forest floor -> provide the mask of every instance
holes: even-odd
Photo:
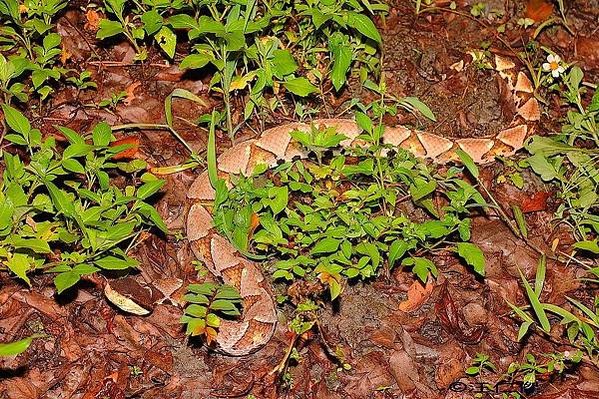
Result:
[[[470,398],[486,383],[494,383],[493,376],[468,377],[465,372],[478,352],[486,354],[500,370],[527,354],[539,355],[569,350],[551,336],[533,335],[518,343],[518,323],[506,302],[526,304],[518,268],[528,277],[534,276],[539,257],[499,219],[475,216],[471,240],[484,251],[487,261],[485,279],[478,278],[452,256],[440,254],[433,259],[440,270],[439,278],[421,293],[418,303],[404,304],[414,276],[398,269],[373,281],[349,284],[335,306],[328,305],[319,317],[323,331],[303,337],[297,348],[302,360],[291,364],[284,380],[271,373],[285,355],[290,340],[283,307],[279,327],[271,341],[257,353],[240,358],[219,355],[197,340],[188,340],[179,320],[183,311],[176,299],[184,294],[187,283],[198,280],[194,260],[183,232],[185,216],[190,205],[185,193],[202,168],[169,175],[156,206],[171,231],[182,231],[178,236],[145,234],[130,254],[141,263],[136,279],[173,290],[172,303],[157,304],[150,315],[143,317],[124,314],[107,302],[103,294],[104,277],[88,277],[77,289],[56,299],[49,275],[34,278],[32,290],[3,273],[0,291],[0,326],[6,335],[22,337],[42,326],[47,338],[35,341],[25,355],[3,361],[0,396],[13,399],[48,398]],[[465,130],[484,137],[507,127],[498,80],[494,71],[471,69],[457,71],[450,67],[474,48],[509,57],[529,42],[533,29],[508,29],[498,35],[497,26],[525,17],[521,2],[494,0],[486,2],[503,15],[483,24],[467,13],[439,12],[415,15],[413,1],[392,0],[388,17],[375,21],[383,37],[383,70],[391,94],[416,96],[432,109],[438,122],[416,121],[421,127],[447,137],[463,137]],[[134,48],[125,41],[102,46],[95,38],[95,32],[81,9],[72,6],[56,22],[70,62],[90,71],[98,90],[81,92],[71,87],[61,88],[41,110],[43,117],[33,122],[49,135],[57,124],[83,131],[101,120],[113,125],[132,123],[164,123],[164,99],[176,88],[185,88],[203,98],[209,106],[175,100],[172,113],[190,121],[222,101],[208,92],[208,80],[166,64],[158,53],[151,51],[147,62],[133,62]],[[557,205],[554,187],[544,183],[535,175],[525,171],[523,191],[500,179],[506,165],[497,162],[481,168],[481,178],[503,206],[518,205],[525,213],[529,241],[547,249],[557,238],[564,249],[575,240],[567,232],[550,224]],[[566,16],[573,35],[560,25],[543,30],[536,41],[583,68],[586,81],[595,82],[599,72],[599,2],[579,0],[571,2]],[[599,368],[583,363],[556,378],[539,378],[533,388],[518,386],[523,396],[543,399],[599,397]],[[598,286],[580,280],[582,267],[548,260],[545,286],[547,303],[564,304],[567,296],[592,300]],[[141,131],[129,133],[129,142],[139,143],[137,156],[158,167],[185,162],[186,150],[168,131]],[[352,84],[339,96],[323,96],[320,117],[336,116],[347,97],[367,98],[369,93]],[[559,101],[549,98],[536,134],[555,132],[564,113]],[[206,150],[207,132],[176,119],[176,129],[199,154]],[[84,106],[89,102],[124,90],[127,98],[112,110]],[[349,369],[342,369],[322,342],[341,349]],[[274,114],[259,123],[268,128],[291,118],[283,114]],[[386,119],[388,124],[415,123],[414,117],[402,115]],[[232,144],[224,134],[218,141],[218,153]],[[251,129],[242,129],[236,140],[253,136]]]

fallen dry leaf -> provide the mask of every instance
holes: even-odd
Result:
[[[410,312],[416,310],[421,307],[424,302],[429,298],[433,290],[434,286],[430,281],[427,281],[426,285],[423,286],[419,280],[415,280],[407,291],[407,299],[399,304],[399,310],[406,312]]]
[[[547,208],[547,201],[550,195],[550,192],[536,192],[531,196],[523,199],[521,209],[523,213],[528,213],[546,210]]]
[[[552,14],[553,10],[553,5],[545,0],[528,0],[525,13],[526,18],[530,18],[536,22],[541,22],[545,20]]]
[[[115,155],[112,159],[117,160],[134,158],[137,153],[139,149],[140,141],[139,137],[135,136],[130,136],[114,141],[110,146],[131,145],[131,148],[125,150]]]
[[[95,10],[94,9],[90,9],[85,13],[86,18],[86,22],[84,26],[84,29],[92,31],[97,31],[99,27],[100,17],[99,13]]]
[[[65,65],[67,61],[71,58],[72,55],[64,45],[63,45],[61,50],[61,54],[60,59],[62,65]]]
[[[136,97],[134,93],[135,89],[141,85],[141,82],[135,82],[131,84],[126,88],[126,97],[123,101],[124,104],[128,106],[132,104],[131,103]]]

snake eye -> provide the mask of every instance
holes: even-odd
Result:
[[[311,160],[315,161],[317,160],[316,153],[314,151],[310,151],[309,153],[308,151],[307,157]]]

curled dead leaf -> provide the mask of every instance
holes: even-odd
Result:
[[[399,310],[406,312],[411,312],[419,309],[430,296],[433,290],[434,286],[429,280],[424,287],[419,280],[415,280],[410,287],[407,292],[407,299],[399,304]]]

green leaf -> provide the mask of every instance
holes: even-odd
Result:
[[[93,145],[104,147],[109,145],[112,139],[112,130],[109,124],[105,122],[100,122],[93,128],[92,135]]]
[[[64,159],[62,162],[62,166],[67,170],[72,172],[81,174],[85,174],[85,169],[81,163],[75,159]]]
[[[71,271],[66,271],[68,272],[64,272],[57,274],[54,278],[54,283],[56,287],[58,295],[67,289],[75,285],[80,280],[81,274]]]
[[[49,246],[47,241],[39,239],[14,238],[12,241],[13,246],[18,249],[29,249],[37,253],[48,253],[52,252]]]
[[[457,251],[460,256],[465,260],[468,265],[472,266],[475,272],[483,277],[485,274],[485,258],[483,253],[478,246],[475,245],[475,244],[463,242],[457,244]]]
[[[412,108],[420,112],[424,116],[432,121],[436,121],[436,117],[430,108],[424,103],[416,97],[405,97],[400,100],[406,103]]]
[[[548,319],[544,309],[540,302],[539,297],[535,292],[526,279],[522,272],[519,270],[520,275],[528,297],[530,303],[536,316],[539,321],[544,332],[549,333],[551,328],[550,323]]]
[[[538,153],[526,159],[530,166],[537,175],[540,175],[541,179],[545,181],[550,181],[554,179],[561,179],[559,174],[553,165],[551,165],[546,157],[540,153]]]
[[[214,57],[212,53],[200,53],[196,54],[191,54],[185,57],[181,62],[179,68],[183,70],[188,69],[198,69],[202,68],[212,61]]]
[[[84,138],[78,133],[71,129],[66,127],[57,126],[53,126],[62,133],[65,138],[72,144],[84,144],[85,142]]]
[[[415,180],[414,184],[410,186],[410,193],[414,202],[418,201],[435,191],[437,184],[435,180],[431,180],[427,182],[420,180]]]
[[[290,51],[277,49],[273,51],[273,57],[272,61],[273,65],[273,71],[275,76],[280,79],[296,71],[298,67]]]
[[[28,349],[33,340],[34,339],[39,338],[43,335],[36,334],[29,337],[16,341],[9,343],[0,343],[0,356],[5,357],[18,355]]]
[[[14,253],[10,259],[5,262],[6,266],[17,276],[27,283],[31,287],[30,281],[26,273],[33,268],[32,259],[28,256],[24,254],[18,253]]]
[[[588,240],[577,242],[573,245],[575,248],[591,252],[595,254],[599,254],[599,247],[598,240],[596,239],[592,241]]]
[[[436,277],[438,273],[437,269],[433,262],[426,258],[420,257],[411,257],[406,259],[401,263],[406,266],[412,266],[412,270],[423,283],[427,283],[428,275],[429,273]]]
[[[120,22],[105,19],[101,19],[99,24],[99,28],[96,34],[96,38],[101,40],[110,37],[123,33],[123,28]]]
[[[177,38],[175,34],[172,30],[165,26],[163,26],[160,30],[155,36],[156,40],[170,59],[174,58],[176,47]]]
[[[460,159],[461,161],[470,173],[475,179],[478,179],[479,175],[479,171],[471,156],[465,152],[461,149],[457,149],[456,153]]]
[[[150,181],[144,184],[137,189],[137,197],[143,200],[148,198],[158,192],[164,185],[166,181],[164,180],[153,180],[155,181]]]
[[[303,77],[293,78],[283,82],[284,87],[292,93],[299,96],[304,97],[309,95],[318,91],[318,90],[307,78]]]
[[[143,22],[145,31],[148,35],[152,35],[157,32],[162,26],[163,22],[163,18],[157,10],[153,9],[142,14],[141,17],[141,21]]]
[[[93,262],[102,269],[109,270],[124,270],[137,267],[139,263],[131,258],[127,259],[118,258],[114,256],[105,256],[105,257],[98,259]]]
[[[273,187],[269,189],[269,196],[270,198],[269,205],[274,215],[276,215],[281,212],[285,209],[288,203],[288,189],[287,185],[282,187]]]
[[[517,224],[520,232],[524,238],[528,238],[528,234],[526,222],[524,215],[522,211],[516,204],[512,205],[512,210]]]
[[[355,12],[348,12],[348,24],[351,28],[356,30],[363,35],[371,39],[379,44],[383,43],[382,42],[381,36],[372,20],[366,15]]]
[[[390,268],[394,267],[396,261],[401,259],[405,254],[410,249],[414,248],[414,245],[409,243],[406,241],[398,239],[391,244],[389,248],[388,262]]]
[[[14,108],[8,105],[2,104],[2,108],[6,122],[11,129],[21,134],[26,138],[29,134],[31,130],[31,126],[27,118],[20,112]]]
[[[75,143],[68,146],[63,153],[63,159],[67,159],[85,156],[93,150],[93,146],[83,143]]]
[[[353,60],[353,56],[352,49],[349,45],[347,37],[339,32],[331,36],[329,43],[329,50],[331,53],[331,58],[333,62],[333,66],[331,72],[331,80],[336,91],[338,91],[345,83],[347,74]]]
[[[327,237],[317,242],[312,249],[310,253],[313,255],[331,253],[337,251],[341,242],[341,240],[335,238]]]

